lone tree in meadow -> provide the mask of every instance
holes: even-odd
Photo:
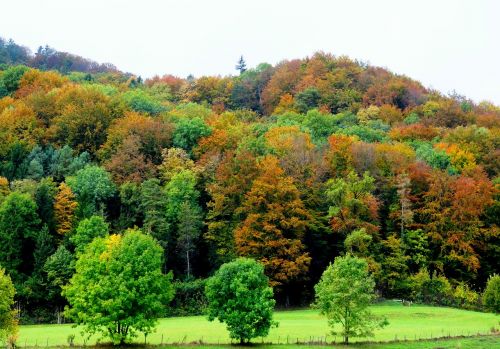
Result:
[[[211,322],[216,318],[221,322],[226,322],[230,337],[239,340],[241,344],[248,343],[252,338],[267,335],[272,326],[277,326],[277,322],[272,320],[273,309],[275,304],[273,297],[273,291],[269,284],[269,279],[265,276],[263,266],[254,260],[246,258],[239,258],[234,261],[222,265],[215,275],[208,280],[206,287],[206,294],[208,301],[208,317]]]
[[[367,309],[374,297],[374,287],[375,283],[369,274],[367,262],[363,259],[348,255],[343,257],[336,257],[334,264],[330,264],[323,274],[320,281],[315,287],[316,298],[315,306],[320,309],[321,313],[327,316],[329,325],[332,327],[332,334],[339,334],[343,336],[344,342],[347,345],[350,337],[364,337],[373,336],[373,330],[384,326],[388,324],[386,319],[375,316]],[[341,326],[341,330],[337,333],[333,328],[339,322]]]
[[[162,249],[154,238],[135,230],[130,230],[121,235],[113,235],[95,238],[79,255],[76,264],[76,272],[71,279],[68,285],[64,287],[63,294],[67,299],[70,306],[66,308],[66,315],[80,325],[84,325],[86,332],[90,334],[99,333],[104,337],[108,338],[115,344],[122,344],[128,339],[136,336],[138,332],[149,333],[153,331],[157,318],[161,316],[165,305],[173,298],[172,274],[164,275],[161,270],[162,264]]]
[[[489,277],[486,287],[483,294],[483,304],[486,309],[496,314],[500,314],[500,275],[495,274]]]
[[[0,342],[5,340],[11,335],[17,333],[18,323],[16,317],[16,312],[12,308],[14,304],[14,300],[15,290],[14,286],[9,275],[5,274],[5,270],[2,268],[0,268]]]

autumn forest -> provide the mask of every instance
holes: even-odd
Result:
[[[186,76],[160,75],[145,79],[117,68],[43,46],[34,53],[13,41],[0,40],[0,264],[13,280],[22,323],[60,322],[66,302],[60,291],[73,275],[77,257],[94,238],[136,229],[154,238],[163,249],[163,273],[171,272],[177,297],[164,310],[165,315],[199,314],[206,304],[204,290],[206,279],[223,264],[241,256],[261,261],[279,307],[308,305],[313,301],[315,284],[335,257],[347,254],[366,260],[378,297],[474,309],[481,309],[481,294],[489,277],[500,272],[500,107],[488,102],[476,102],[456,93],[443,94],[403,75],[344,56],[317,51],[309,57],[247,67],[244,58],[235,57],[234,76]]]

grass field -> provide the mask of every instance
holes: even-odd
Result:
[[[491,314],[441,307],[436,307],[417,305],[406,307],[392,303],[385,303],[372,306],[372,310],[375,314],[384,315],[388,318],[390,324],[385,328],[377,331],[374,338],[368,339],[373,341],[410,340],[451,336],[486,334],[490,333],[493,327],[498,328],[500,317]],[[282,344],[325,340],[329,342],[335,341],[339,342],[342,338],[329,335],[326,319],[314,310],[294,310],[275,312],[275,318],[280,324],[278,328],[272,329],[268,337],[255,339],[254,343],[278,343]],[[230,342],[225,326],[217,322],[209,322],[202,316],[182,317],[161,319],[155,333],[149,335],[147,339],[148,344],[185,343],[200,341],[213,344],[225,344]],[[43,347],[48,346],[66,345],[68,335],[75,334],[75,345],[84,344],[79,328],[75,328],[70,325],[33,325],[29,326],[21,326],[18,346],[36,346]],[[91,339],[87,344],[94,344],[96,339]],[[139,337],[135,341],[143,342],[144,338]],[[367,339],[353,339],[353,341],[362,341]],[[395,346],[387,347],[396,349],[401,347]],[[500,337],[492,337],[496,341]],[[361,348],[371,348],[369,345]],[[463,349],[468,347],[461,344]],[[465,343],[466,339],[459,339]],[[486,348],[493,348],[490,344]]]

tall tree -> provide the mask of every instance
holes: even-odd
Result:
[[[54,207],[54,215],[56,223],[56,230],[59,235],[64,235],[71,231],[73,226],[73,223],[75,219],[75,213],[79,204],[75,201],[75,196],[72,191],[70,187],[63,182],[59,185],[59,189],[57,194],[55,198]]]
[[[246,217],[235,231],[236,248],[239,255],[254,258],[261,261],[270,280],[271,286],[285,286],[303,276],[307,273],[311,259],[305,249],[302,240],[310,216],[301,200],[300,195],[291,178],[284,175],[283,171],[279,166],[277,157],[267,156],[259,164],[260,174],[254,181],[250,191],[246,194],[245,199],[238,211]]]
[[[39,227],[40,220],[37,214],[37,209],[35,203],[28,194],[23,194],[16,192],[11,192],[0,206],[0,241],[2,241],[2,247],[0,250],[0,263],[11,276],[17,286],[22,280],[26,273],[30,271],[32,267],[31,260],[31,255],[29,255],[29,242],[35,240]]]
[[[241,55],[235,68],[240,72],[240,75],[244,73],[247,69],[246,68],[246,63],[242,55]]]
[[[192,263],[191,261],[193,253],[197,247],[197,243],[201,233],[202,223],[201,209],[197,206],[193,206],[188,202],[186,201],[181,204],[178,214],[177,233],[178,234],[177,241],[177,246],[184,257],[185,255],[186,267],[186,274],[188,279],[190,279],[192,272]]]

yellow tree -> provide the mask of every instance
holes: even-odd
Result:
[[[310,216],[301,199],[299,192],[293,182],[292,178],[285,176],[278,163],[278,159],[273,156],[266,156],[259,164],[259,175],[254,181],[252,186],[239,210],[246,218],[235,231],[235,239],[238,255],[257,259],[263,264],[272,286],[284,286],[304,275],[308,270],[311,259],[305,249],[302,239]]]
[[[78,204],[75,199],[75,196],[72,191],[70,187],[63,182],[60,184],[58,193],[56,196],[54,206],[54,213],[57,227],[56,230],[58,234],[63,235],[71,231],[74,219],[74,215]]]

